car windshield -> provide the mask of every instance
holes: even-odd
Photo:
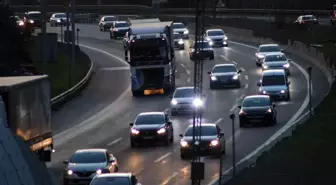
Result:
[[[263,46],[259,48],[259,52],[277,52],[281,51],[280,47],[278,46]]]
[[[161,39],[156,38],[154,39],[140,40],[142,39],[132,41],[131,46],[131,54],[132,58],[141,61],[152,61],[153,59],[162,60],[166,59],[167,55],[166,46],[166,41]]]
[[[110,17],[104,17],[104,21],[116,21],[118,19],[116,17],[112,16]]]
[[[220,30],[215,30],[217,31],[208,31],[208,36],[220,36],[225,35],[224,31]]]
[[[129,23],[125,22],[126,23],[117,23],[116,22],[115,27],[119,28],[124,27],[130,27]]]
[[[275,75],[277,76],[264,76],[262,80],[262,86],[270,86],[283,85],[287,84],[285,82],[285,80],[284,76],[280,75]]]
[[[287,60],[286,56],[282,55],[269,55],[265,57],[265,62],[271,62],[286,61]]]
[[[71,163],[101,163],[106,162],[105,152],[78,152],[73,155],[69,161]]]
[[[208,42],[197,42],[197,47],[200,48],[210,48],[210,46]],[[196,48],[196,42],[194,45],[194,48]]]
[[[212,126],[200,126],[202,127],[197,126],[196,128],[196,132],[201,132],[201,136],[213,136],[217,135],[217,131],[216,127]],[[186,132],[185,135],[186,136],[192,136],[193,134],[193,127],[189,127]]]
[[[233,72],[237,72],[237,70],[235,66],[218,66],[213,69],[213,73],[222,73]]]
[[[184,24],[180,23],[174,23],[173,25],[173,29],[182,29],[186,28]]]
[[[91,185],[130,185],[130,183],[129,178],[125,177],[101,177],[99,178],[95,178],[91,183]]]
[[[183,37],[179,34],[174,34],[174,39],[181,39]]]
[[[65,18],[66,16],[66,14],[55,14],[55,18]]]
[[[160,124],[164,124],[165,120],[165,118],[163,114],[154,114],[152,115],[140,115],[136,118],[135,123],[135,125],[143,125]]]
[[[311,15],[309,16],[303,16],[302,19],[306,21],[311,20],[317,19],[313,16]]]
[[[28,17],[31,19],[41,19],[41,13],[32,13],[28,14]]]
[[[174,98],[181,98],[194,97],[194,89],[178,89],[175,91]]]
[[[242,107],[256,107],[269,106],[270,104],[270,100],[268,98],[262,97],[256,97],[252,98],[248,98],[243,101]]]

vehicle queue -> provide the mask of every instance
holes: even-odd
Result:
[[[262,73],[260,81],[256,82],[259,88],[255,95],[246,96],[239,107],[239,123],[240,127],[244,127],[248,125],[273,125],[277,123],[277,112],[275,102],[281,100],[290,101],[290,95],[288,75],[290,75],[290,61],[283,52],[279,45],[275,44],[266,44],[260,45],[255,54],[257,67],[262,67]],[[171,116],[178,116],[181,114],[190,114],[197,108],[202,114],[206,108],[206,100],[204,95],[200,97],[195,97],[194,92],[194,87],[179,87],[172,93],[170,104],[170,115],[166,112],[160,112],[153,110],[153,112],[145,112],[138,114],[132,123],[130,123],[130,147],[132,148],[149,143],[161,143],[167,146],[174,141],[174,130]],[[63,181],[63,185],[80,184],[103,185],[115,185],[119,184],[138,185],[140,184],[134,174],[128,173],[119,173],[119,166],[117,158],[111,153],[105,149],[82,149],[76,151],[69,159],[63,162],[66,166],[64,170]],[[220,156],[226,153],[226,142],[224,133],[219,126],[213,123],[206,123],[196,126],[195,130],[199,130],[202,139],[197,144],[202,155],[207,155]],[[244,73],[243,69],[238,69],[235,64],[230,64],[225,63],[215,65],[209,73],[210,89],[229,88],[241,88],[241,74]],[[204,58],[215,59],[213,47],[228,47],[228,38],[223,30],[219,29],[212,29],[206,31],[205,39],[196,43],[194,42],[190,48],[189,55],[191,60],[194,60],[195,48],[196,45],[201,48]],[[111,17],[103,17],[99,23],[99,29],[103,31],[109,28],[105,25],[109,24],[110,28],[110,35],[111,39],[117,39],[120,35],[127,34],[128,23],[124,21],[118,21]],[[194,144],[192,138],[194,128],[191,124],[183,133],[179,134],[180,138],[180,155],[182,160],[189,158]],[[174,45],[177,49],[184,50],[184,39],[189,39],[189,31],[183,23],[174,23]],[[124,36],[123,42],[124,48],[127,43]],[[113,19],[114,22],[107,22]]]

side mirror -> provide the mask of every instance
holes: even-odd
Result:
[[[240,109],[243,107],[240,105],[238,106],[236,107]]]
[[[243,71],[244,70],[240,69],[236,72],[238,73],[242,73]]]
[[[128,125],[133,126],[134,126],[134,123],[131,123]]]
[[[224,137],[224,133],[222,131],[219,135],[220,138]]]
[[[276,106],[276,104],[272,103],[272,107],[275,108]]]
[[[169,121],[168,120],[167,125],[172,125],[172,123],[173,122]]]
[[[257,86],[261,86],[261,82],[259,82],[258,81]]]
[[[64,164],[69,164],[69,161],[68,160],[64,160],[63,163]]]
[[[115,161],[114,159],[111,159],[107,162],[112,163],[116,162]]]
[[[179,134],[179,137],[182,138],[183,136],[183,134]]]
[[[208,72],[209,75],[213,73],[209,72]]]

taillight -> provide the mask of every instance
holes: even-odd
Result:
[[[303,24],[305,24],[305,21],[300,22]]]

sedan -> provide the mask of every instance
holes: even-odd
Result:
[[[209,41],[211,46],[215,47],[216,46],[220,46],[220,47],[224,46],[228,46],[228,37],[227,37],[222,29],[210,29],[208,30],[207,30],[205,35],[207,40]]]
[[[201,140],[196,140],[195,142],[198,147],[201,154],[202,155],[211,155],[220,156],[226,152],[225,146],[226,142],[224,135],[224,134],[219,127],[215,124],[210,124],[204,123],[200,125],[202,126],[196,126],[194,129],[193,125],[191,125],[187,128],[184,134],[180,134],[181,139],[180,144],[180,154],[182,159],[185,159],[192,156],[193,148],[193,132],[195,128],[196,132],[196,133],[200,133],[201,137]]]
[[[106,173],[113,173],[118,171],[118,166],[117,159],[110,153],[105,149],[81,149],[83,150],[78,150],[71,156],[69,160],[68,160],[62,162],[67,165],[64,171],[63,176],[63,185],[80,184],[89,184],[90,182],[96,175]]]
[[[190,47],[190,51],[189,54],[190,60],[203,60],[207,58],[211,59],[209,60],[214,60],[214,52],[210,45],[211,44],[207,41],[199,41],[197,42],[198,43],[194,42],[192,47]],[[199,51],[196,51],[196,45],[198,49],[199,47]]]
[[[319,23],[317,18],[313,15],[303,15],[299,16],[295,21],[294,24],[302,25],[313,24],[317,24]]]
[[[99,25],[100,31],[105,31],[110,29],[113,23],[113,22],[117,21],[117,17],[113,16],[103,16],[99,22]]]
[[[174,33],[174,48],[181,50],[184,50],[185,46],[185,44],[182,36],[178,33]]]
[[[243,127],[248,124],[262,124],[273,125],[277,123],[277,112],[275,108],[275,104],[273,104],[271,98],[267,95],[251,95],[253,96],[249,96],[245,97],[243,101],[241,106],[237,106],[240,110],[239,115],[239,121],[240,127]]]
[[[256,64],[257,66],[261,66],[262,64],[262,62],[264,58],[267,54],[278,54],[283,52],[283,48],[282,50],[278,44],[262,44],[264,45],[260,45],[256,53],[255,52],[256,60]]]
[[[110,29],[110,38],[113,39],[117,39],[119,37],[125,37],[126,32],[129,30],[130,26],[128,22],[124,21],[117,21],[113,23]]]
[[[285,70],[286,74],[289,75],[290,75],[290,63],[289,63],[291,60],[287,58],[284,54],[280,53],[281,54],[270,54],[266,55],[264,59],[263,58],[262,67],[263,70],[276,69],[281,69]]]
[[[141,185],[138,181],[135,175],[131,173],[116,173],[112,174],[100,174],[95,176],[92,180],[90,184],[91,185]]]
[[[67,24],[66,20],[67,22],[66,14],[64,13],[57,13],[53,14],[50,18],[50,26],[53,27],[53,26],[57,27],[59,25],[65,25]]]
[[[173,96],[169,97],[172,99],[171,102],[171,115],[174,116],[180,113],[192,113],[195,109],[201,111],[201,114],[204,110],[204,101],[202,96],[202,98],[196,97],[194,91],[194,87],[178,87],[180,88],[176,88],[174,93]]]
[[[240,77],[240,75],[242,71],[241,69],[237,70],[236,66],[233,64],[218,64],[214,66],[211,72],[207,72],[210,76],[210,89],[213,89],[217,87],[224,87],[231,86],[235,87],[240,88],[241,84]]]
[[[169,143],[173,142],[174,138],[173,127],[172,122],[168,116],[168,115],[163,112],[147,112],[145,113],[140,113],[136,118],[134,122],[135,123],[130,123],[131,128],[130,131],[130,143],[131,147],[135,147],[137,145],[141,143],[147,143],[151,141],[154,142],[162,142],[166,145],[169,145]]]

